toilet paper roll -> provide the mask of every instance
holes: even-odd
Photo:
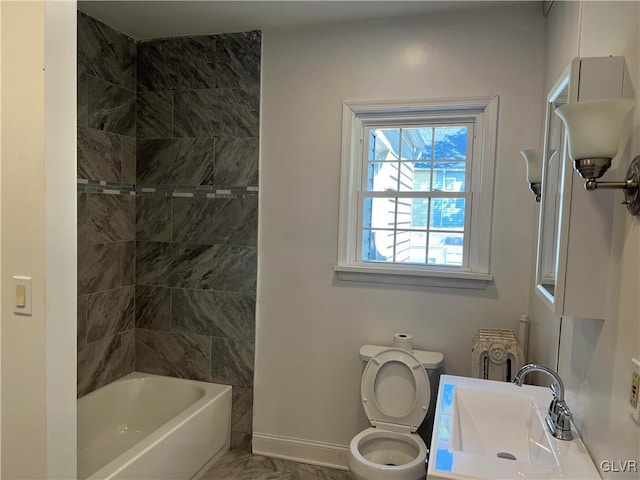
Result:
[[[409,351],[413,351],[413,338],[411,335],[404,333],[396,333],[393,337],[393,347],[403,349]]]

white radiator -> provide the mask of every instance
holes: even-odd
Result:
[[[502,381],[510,381],[524,364],[524,357],[522,349],[513,331],[509,329],[493,328],[480,329],[473,339],[472,360],[472,375],[477,378]]]

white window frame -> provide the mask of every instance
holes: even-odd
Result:
[[[438,100],[360,102],[352,101],[343,103],[343,124],[340,190],[340,211],[338,260],[335,270],[340,280],[382,283],[481,289],[494,278],[490,273],[490,253],[499,97],[491,97]],[[465,222],[470,222],[468,229],[469,237],[465,239],[465,260],[462,267],[370,262],[359,261],[357,256],[360,249],[357,242],[361,239],[360,210],[361,180],[367,159],[363,151],[367,144],[363,136],[366,126],[410,121],[419,122],[471,122],[475,124],[472,158],[470,168],[470,188],[466,194],[467,201],[471,202],[470,218],[465,218]]]

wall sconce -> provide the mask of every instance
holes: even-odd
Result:
[[[638,187],[640,179],[640,156],[635,157],[630,166],[624,181],[618,182],[600,182],[596,181],[610,168],[612,159],[617,155],[621,132],[625,121],[635,104],[634,100],[626,99],[605,99],[599,100],[579,102],[565,105],[556,109],[555,113],[563,120],[568,137],[569,155],[574,162],[574,168],[586,181],[585,188],[590,191],[602,188],[624,190],[625,200],[628,210],[633,215],[638,215],[640,211],[640,196]]]
[[[542,150],[538,149],[526,149],[521,151],[521,153],[525,160],[527,168],[527,178],[531,191],[535,194],[536,202],[540,202],[541,196],[542,168]]]

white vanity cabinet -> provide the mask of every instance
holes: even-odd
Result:
[[[567,143],[561,122],[556,121],[554,110],[563,103],[608,98],[622,98],[628,85],[628,78],[624,57],[609,57],[576,58],[549,94],[547,106],[544,158],[550,159],[550,151],[557,148],[555,172],[551,161],[544,162],[542,200],[540,212],[536,283],[536,290],[557,316],[604,319],[606,310],[614,200],[615,192],[609,190],[585,191],[584,181],[573,168],[573,161],[568,157]],[[613,168],[613,178],[618,169]]]

